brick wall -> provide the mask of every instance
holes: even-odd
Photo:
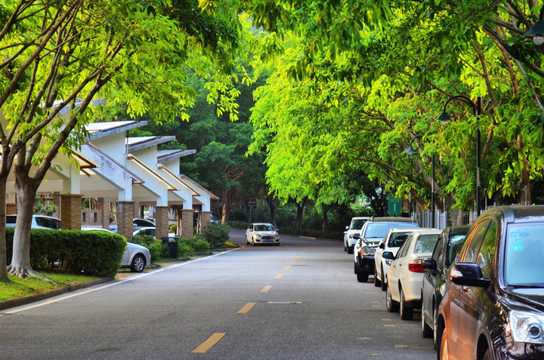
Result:
[[[81,203],[82,195],[78,194],[61,194],[61,228],[65,230],[81,230]]]

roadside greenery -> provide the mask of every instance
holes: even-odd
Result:
[[[0,282],[0,301],[4,301],[23,297],[37,294],[67,286],[74,285],[98,279],[98,277],[69,274],[62,274],[51,272],[42,272],[40,277],[34,276],[24,279],[10,275],[10,283],[4,283]]]

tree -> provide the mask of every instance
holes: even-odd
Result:
[[[14,236],[13,259],[9,271],[21,277],[32,273],[29,260],[30,220],[35,193],[58,151],[69,154],[71,148],[76,148],[85,136],[84,126],[92,117],[91,100],[96,97],[107,99],[109,105],[128,104],[128,115],[150,114],[159,122],[178,116],[186,118],[184,109],[192,104],[194,92],[185,85],[186,75],[183,69],[186,64],[191,64],[200,71],[212,67],[217,69],[213,85],[222,87],[223,94],[218,108],[229,112],[233,103],[228,98],[230,79],[228,72],[233,66],[231,60],[236,56],[237,26],[230,21],[237,18],[236,14],[226,10],[220,17],[209,13],[199,13],[195,16],[188,16],[187,9],[197,9],[196,2],[176,0],[170,1],[103,0],[99,1],[75,0],[55,1],[41,0],[23,1],[16,2],[3,2],[0,7],[0,16],[5,22],[0,34],[0,50],[2,57],[0,84],[0,107],[3,116],[0,133],[3,150],[0,168],[0,280],[6,281],[5,264],[5,182],[12,164],[15,172],[19,214]]]

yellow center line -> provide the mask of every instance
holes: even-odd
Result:
[[[249,311],[257,304],[253,302],[249,302],[241,309],[236,313],[241,314],[245,314],[249,312]]]
[[[205,353],[212,347],[220,341],[225,335],[225,333],[214,333],[211,337],[194,350],[193,349],[192,353]]]
[[[291,263],[296,263],[296,260],[292,260]]]
[[[268,292],[271,288],[273,286],[268,285],[264,287],[261,291],[263,293],[264,293]]]
[[[299,256],[296,256],[296,259],[300,259],[301,258],[300,254]]]
[[[283,277],[283,273],[280,273],[275,276],[276,279],[281,279],[279,278]]]
[[[287,266],[286,265],[285,270],[287,270],[291,269],[291,266]]]

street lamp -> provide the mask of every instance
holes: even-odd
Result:
[[[432,173],[431,194],[431,227],[434,228],[435,226],[435,213],[434,207],[435,179],[435,157],[433,152],[432,157]],[[410,155],[414,155],[418,152],[413,148],[412,143],[420,136],[416,136],[411,140],[409,148],[405,150],[406,153]]]
[[[481,209],[480,203],[481,175],[481,136],[479,128],[479,115],[481,115],[481,97],[477,97],[476,104],[473,103],[471,99],[465,96],[461,95],[457,95],[449,98],[444,105],[444,111],[436,118],[444,124],[452,120],[450,116],[446,111],[446,108],[449,102],[456,99],[461,99],[472,106],[474,115],[476,116],[477,144],[476,151],[477,157],[476,180],[476,192],[475,197],[476,199],[477,217],[479,217]]]
[[[523,35],[534,38],[533,39],[533,41],[536,45],[540,45],[544,44],[544,22],[543,18],[544,14],[544,6],[543,6],[540,11],[539,20]]]

